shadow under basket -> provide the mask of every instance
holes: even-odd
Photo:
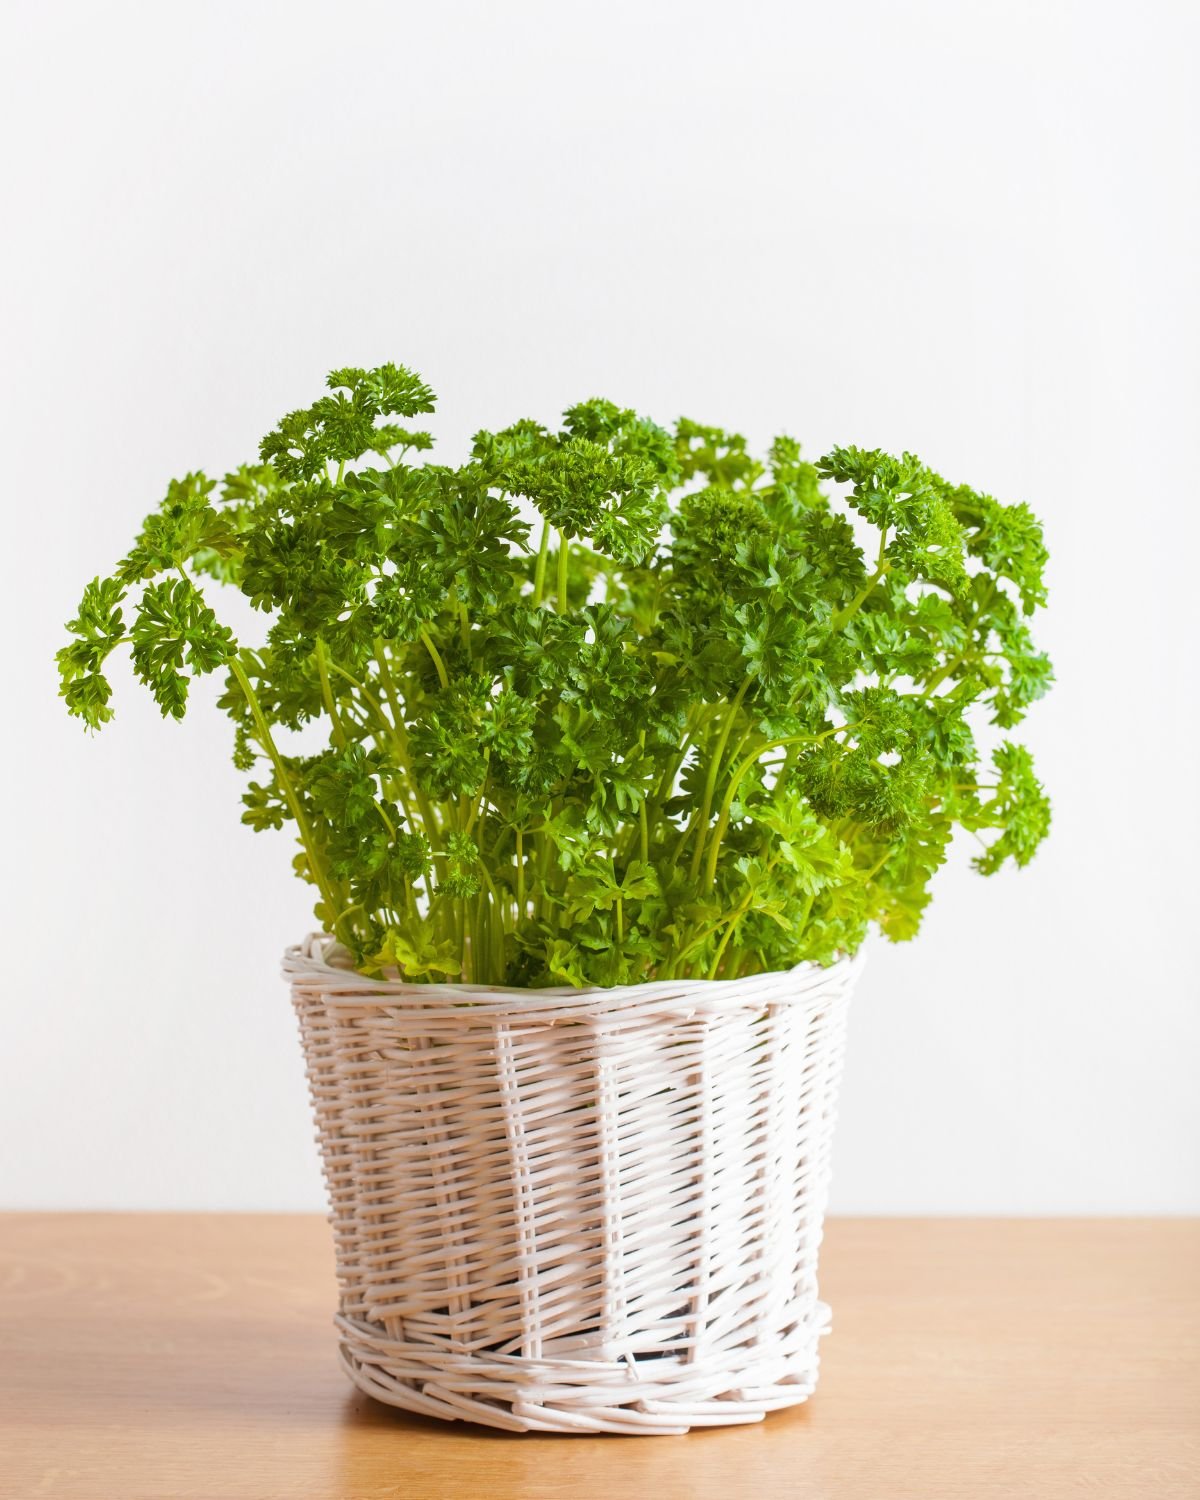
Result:
[[[302,1036],[331,1208],[340,1292],[337,1322],[342,1363],[355,1386],[380,1401],[430,1416],[520,1431],[677,1434],[694,1427],[745,1423],[806,1399],[816,1385],[819,1339],[830,1323],[816,1280],[848,1000],[861,960],[726,981],[657,982],[622,988],[525,990],[371,980],[326,962],[327,939],[313,937],[284,957]]]

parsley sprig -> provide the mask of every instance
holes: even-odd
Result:
[[[672,432],[602,399],[570,407],[558,432],[529,421],[478,435],[460,467],[419,460],[433,440],[410,422],[434,409],[433,391],[407,368],[335,370],[322,399],[285,417],[263,441],[257,462],[215,481],[196,473],[174,483],[112,575],[89,583],[58,660],[67,709],[95,730],[112,717],[107,658],[122,647],[165,716],[183,717],[191,678],[220,670],[236,765],[248,775],[243,819],[254,828],[294,828],[297,871],[317,889],[316,916],[366,972],[523,985],[628,983],[655,977],[732,977],[854,951],[873,923],[894,940],[914,935],[956,827],[980,839],[979,870],[1028,862],[1049,827],[1049,807],[1025,747],[1003,740],[982,765],[972,725],[1015,726],[1052,680],[1026,621],[1045,602],[1043,533],[1031,511],[947,482],[914,457],[840,447],[812,466],[786,436],[760,461],[738,435],[684,420]],[[239,588],[269,621],[262,644],[239,643],[207,602],[212,583]],[[313,723],[327,736],[316,754],[296,748]]]

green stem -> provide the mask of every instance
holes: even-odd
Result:
[[[687,823],[679,836],[671,856],[671,864],[674,865],[678,861],[689,838],[699,823],[699,809],[694,809]]]
[[[486,904],[485,921],[483,925],[487,930],[480,933],[488,939],[492,961],[489,966],[490,972],[486,977],[481,973],[476,974],[480,982],[500,983],[504,976],[500,971],[503,960],[504,937],[505,933],[502,907],[497,890],[485,865],[481,863],[480,867],[483,883],[489,898]]]
[[[534,869],[533,895],[534,917],[540,921],[547,915],[546,888],[551,853],[551,841],[543,820],[542,828],[534,830],[534,851],[531,859]]]
[[[794,928],[795,938],[797,943],[808,923],[816,894],[810,892],[803,905],[800,916]]]
[[[317,857],[309,825],[301,803],[275,744],[263,710],[247,674],[237,658],[230,659],[230,669],[248,704],[261,742],[271,761],[279,784],[297,825],[301,842],[312,874],[332,917],[339,909],[341,902],[337,894],[337,888],[330,883]],[[336,931],[341,919],[335,925],[335,936],[344,942],[343,933]]]
[[[449,685],[449,681],[444,662],[426,628],[422,627],[420,631],[420,639],[425,646],[434,664],[442,689],[446,690]]]
[[[819,735],[793,736],[764,743],[737,765],[732,773],[723,798],[715,831],[709,846],[705,877],[705,890],[711,890],[714,884],[720,849],[728,826],[732,804],[742,781],[759,762],[764,754],[774,749],[806,744],[818,744],[834,735],[857,726],[850,724],[836,727]]]
[[[753,755],[745,759],[735,770],[729,781],[719,812],[717,824],[708,846],[704,883],[704,889],[709,891],[713,888],[720,851],[729,823],[732,805],[741,783],[758,762],[766,747],[762,748]]]
[[[707,975],[708,979],[714,979],[731,937],[752,904],[753,891],[749,891],[730,917],[729,922],[716,951]],[[767,873],[774,869],[778,862],[778,857],[767,862],[766,869]]]
[[[408,752],[407,730],[399,697],[381,640],[377,637],[374,643],[374,653],[393,718],[391,736],[399,766],[415,798],[427,841],[431,848],[436,846],[439,836],[439,826],[432,807],[417,781]],[[376,702],[364,688],[363,693],[372,703]],[[432,885],[427,880],[427,888],[432,900]],[[377,703],[382,721],[388,723]]]
[[[385,694],[392,712],[396,729],[399,733],[403,726],[404,718],[398,695],[381,639],[377,637],[373,643],[374,656],[380,672],[380,678],[383,684]]]
[[[643,863],[648,864],[649,860],[649,837],[647,803],[647,797],[644,793],[638,805],[638,840],[639,854]],[[639,758],[645,755],[645,730],[640,730],[638,736]]]
[[[890,565],[885,558],[888,533],[885,529],[881,534],[881,540],[875,570],[849,604],[832,617],[830,624],[832,631],[840,631],[857,612],[878,583],[890,570]]]
[[[689,709],[689,729],[677,752],[659,782],[646,813],[647,822],[652,821],[657,825],[662,813],[662,806],[673,790],[675,781],[696,735],[712,718],[711,711],[702,712],[695,724],[690,724],[691,714]],[[676,856],[682,848],[690,829],[690,824],[676,848]]]
[[[568,610],[568,579],[569,543],[564,533],[560,531],[557,564],[557,579],[556,612],[560,615],[565,615]]]
[[[923,685],[923,696],[929,698],[947,677],[953,672],[955,668],[962,664],[971,653],[965,650],[952,658]]]
[[[417,782],[407,751],[407,734],[393,683],[379,641],[375,642],[376,658],[394,716],[394,722],[389,720],[380,701],[351,674],[336,663],[330,662],[331,669],[353,685],[362,696],[389,737],[398,766],[415,798],[426,840],[431,848],[436,848],[439,836],[439,825],[427,798]],[[398,798],[411,826],[413,819],[402,794]],[[427,892],[432,902],[433,889],[431,880],[426,879]]]
[[[472,969],[472,956],[467,938],[466,898],[461,896],[454,899],[456,942],[461,960],[463,981],[467,983],[473,982]]]
[[[534,579],[533,604],[535,608],[541,605],[544,597],[545,589],[545,580],[551,528],[549,521],[544,521],[535,568]]]
[[[484,751],[485,776],[478,802],[474,804],[463,829],[464,834],[470,834],[480,813],[485,805],[490,783],[490,764],[491,746]]]
[[[376,719],[383,729],[390,734],[392,730],[392,725],[383,711],[380,701],[356,678],[348,671],[335,662],[329,660],[328,665],[329,669],[351,684],[360,694],[374,714]]]
[[[315,645],[315,651],[324,703],[332,723],[334,741],[343,750],[348,746],[348,740],[336,708],[332,692],[329,674],[329,662],[327,649],[322,639],[318,635]]]
[[[728,944],[734,932],[748,909],[749,903],[748,897],[734,912],[718,945],[707,975],[708,980],[714,980]]]
[[[725,750],[738,712],[752,680],[748,675],[743,681],[729,707],[710,760],[700,813],[697,838],[690,871],[691,879],[695,879],[700,869],[714,794]]]
[[[669,965],[669,973],[664,976],[671,979],[681,977],[681,967],[688,958],[722,927],[725,922],[736,918],[742,909],[741,904],[730,917],[722,916],[715,921],[690,931],[686,942],[677,951]],[[750,897],[749,893],[742,904],[748,907]]]

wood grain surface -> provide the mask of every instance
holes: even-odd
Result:
[[[637,1439],[511,1435],[406,1416],[352,1393],[334,1361],[332,1259],[324,1221],[308,1216],[15,1215],[0,1215],[0,1495],[9,1500],[48,1496],[88,1500],[331,1500],[485,1500],[646,1496],[653,1500],[818,1500],[921,1500],[1082,1496],[1170,1500],[1200,1497],[1200,1221],[833,1220],[822,1253],[822,1291],[835,1310],[818,1393],[807,1405],[752,1427]]]

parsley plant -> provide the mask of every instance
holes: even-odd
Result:
[[[262,443],[258,461],[216,482],[197,472],[175,482],[113,574],[89,583],[58,660],[68,710],[94,729],[112,717],[106,659],[120,646],[166,716],[184,716],[190,676],[222,671],[236,763],[249,777],[243,820],[255,828],[294,827],[297,871],[316,888],[316,916],[364,971],[515,985],[630,983],[656,977],[733,977],[854,951],[873,922],[893,940],[913,936],[956,825],[980,837],[979,870],[1026,863],[1047,831],[1050,809],[1025,748],[1005,740],[982,766],[970,723],[981,715],[1008,730],[1052,680],[1025,622],[1045,600],[1042,528],[1029,510],[945,481],[912,456],[838,447],[814,467],[785,436],[758,460],[740,436],[684,420],[672,432],[601,399],[570,407],[558,433],[530,421],[476,434],[469,460],[457,468],[418,460],[433,440],[407,423],[434,409],[433,391],[409,369],[335,370],[321,400],[284,418]],[[239,588],[270,621],[262,646],[239,644],[208,603],[212,583]],[[317,753],[299,753],[295,732],[318,722],[328,741]]]

